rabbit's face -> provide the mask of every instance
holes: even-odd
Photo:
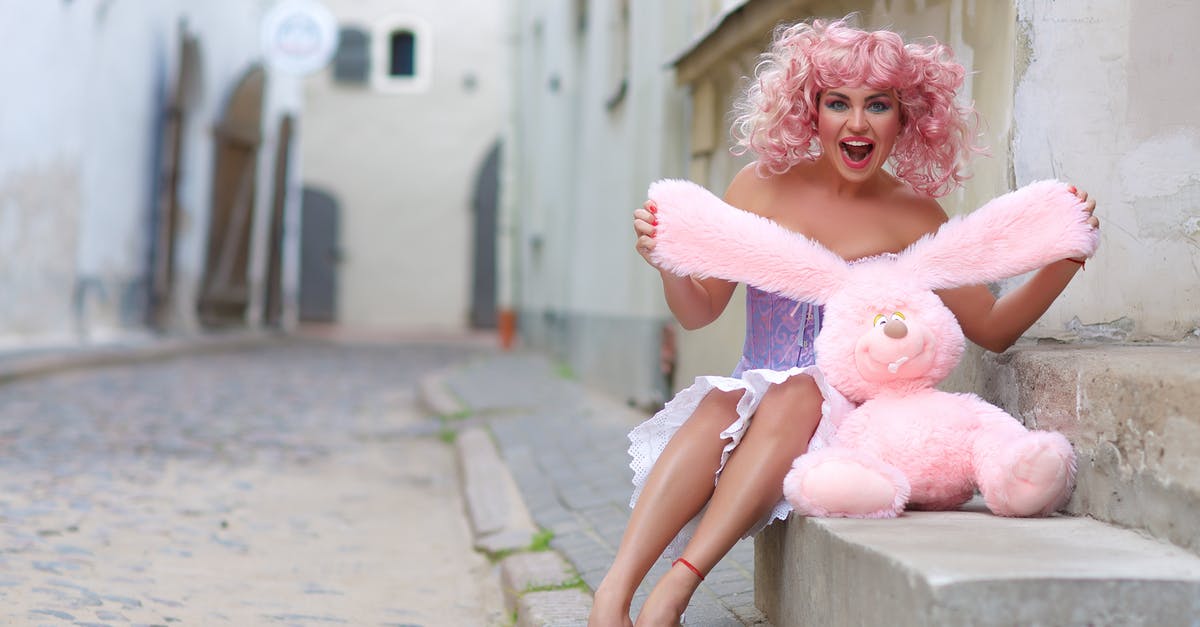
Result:
[[[936,294],[894,276],[882,265],[892,263],[882,260],[876,268],[854,268],[854,279],[826,304],[822,331],[816,342],[817,363],[830,382],[850,399],[861,402],[885,391],[907,392],[932,386],[947,376],[960,359],[964,344],[963,334],[953,315]]]

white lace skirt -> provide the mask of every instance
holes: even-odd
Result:
[[[651,469],[673,435],[691,416],[702,399],[714,388],[727,392],[745,390],[730,424],[719,435],[726,441],[713,483],[718,482],[727,459],[747,431],[751,418],[769,388],[799,374],[811,375],[823,395],[822,416],[808,447],[809,451],[819,450],[828,443],[837,425],[854,405],[828,384],[815,365],[781,371],[761,369],[745,371],[740,378],[716,376],[698,377],[693,385],[681,391],[655,415],[631,431],[629,453],[632,459],[630,465],[634,472],[631,507],[636,504]],[[673,560],[681,554],[703,514],[703,510],[684,527],[664,551],[663,556]],[[747,532],[746,537],[752,536],[775,520],[787,518],[793,508],[782,497],[771,511]]]

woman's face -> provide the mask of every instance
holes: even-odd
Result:
[[[865,87],[842,86],[823,91],[819,96],[817,128],[822,151],[842,177],[851,182],[864,182],[871,179],[881,170],[892,150],[901,128],[900,108],[893,90],[878,90]]]

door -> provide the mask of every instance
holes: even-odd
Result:
[[[492,329],[497,327],[496,264],[496,244],[497,214],[501,145],[498,141],[489,152],[477,176],[473,201],[474,225],[474,246],[472,299],[471,306],[471,325],[476,328]]]
[[[228,104],[221,120],[214,129],[216,154],[205,274],[198,303],[199,319],[205,326],[244,325],[246,309],[249,302],[248,267],[256,185],[258,147],[261,142],[261,119],[264,72],[260,66],[253,66],[241,79]]]
[[[302,204],[299,317],[302,322],[333,322],[336,318],[337,267],[341,257],[338,241],[339,237],[339,209],[336,199],[325,192],[306,186],[303,191]]]

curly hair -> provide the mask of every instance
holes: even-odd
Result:
[[[975,142],[978,116],[973,107],[958,104],[954,96],[963,83],[965,68],[954,60],[950,48],[930,38],[924,43],[905,43],[898,33],[885,30],[867,31],[852,26],[847,18],[828,22],[822,20],[777,26],[770,48],[761,56],[753,79],[734,106],[734,154],[751,152],[758,156],[758,175],[781,174],[800,162],[818,159],[821,150],[817,138],[817,102],[822,90],[849,85],[896,91],[903,125],[890,158],[895,175],[919,191],[938,198],[950,192],[967,179],[966,162],[973,154],[984,152]]]

